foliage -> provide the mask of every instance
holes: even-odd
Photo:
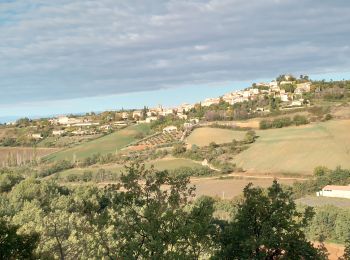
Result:
[[[217,259],[317,259],[325,259],[322,252],[314,247],[307,240],[303,230],[314,214],[310,208],[306,208],[303,213],[299,213],[289,191],[284,191],[275,180],[273,184],[266,192],[259,188],[255,188],[249,185],[244,189],[244,195],[243,202],[239,203],[237,213],[232,222],[222,227],[222,231],[220,237],[221,247],[217,254]]]
[[[307,117],[300,115],[295,115],[292,120],[290,117],[283,117],[277,118],[271,121],[272,120],[268,120],[264,119],[260,121],[260,129],[264,129],[277,128],[287,127],[293,125],[299,126],[300,125],[308,124],[309,123],[309,119],[308,121]]]
[[[10,224],[6,221],[0,217],[0,259],[35,259],[34,251],[37,245],[38,239],[39,238],[38,234],[25,235],[21,235],[17,234],[18,227]]]

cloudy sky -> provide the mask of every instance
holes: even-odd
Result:
[[[288,73],[335,77],[339,75],[350,78],[350,1],[301,0],[138,0],[0,0],[0,116],[76,112],[111,108],[140,106],[161,103],[168,105],[183,101],[191,102],[214,94],[219,95],[227,91],[261,79],[271,79],[282,73]]]

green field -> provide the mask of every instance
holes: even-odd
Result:
[[[205,127],[201,128],[197,128],[187,137],[186,141],[189,145],[206,146],[210,144],[212,142],[219,144],[231,142],[234,139],[238,140],[242,140],[244,138],[245,132],[246,131],[235,131],[235,130],[216,128]]]
[[[158,170],[172,170],[183,167],[188,167],[193,168],[204,167],[200,165],[200,164],[188,159],[176,158],[166,158],[155,161],[149,162],[146,163],[147,168],[154,164],[154,168]],[[59,177],[65,177],[69,175],[81,175],[86,171],[90,171],[94,174],[98,172],[101,169],[105,169],[103,170],[109,171],[119,176],[124,169],[125,169],[123,165],[113,164],[108,165],[96,165],[86,168],[75,168],[63,171],[59,173]]]
[[[350,168],[350,120],[335,120],[326,122],[297,127],[291,127],[279,129],[262,130],[256,131],[259,138],[248,149],[237,155],[234,161],[238,166],[249,172],[260,173],[293,173],[312,174],[314,168],[318,166],[325,166],[331,168],[339,166],[346,168]]]
[[[313,207],[320,206],[331,205],[343,208],[349,208],[350,206],[350,199],[342,198],[322,197],[310,196],[305,197],[300,199],[297,199],[296,202],[301,204],[306,205]]]
[[[148,124],[141,124],[139,125],[134,125],[108,135],[79,145],[72,148],[66,149],[48,156],[44,158],[50,161],[65,160],[63,159],[70,160],[74,158],[79,159],[85,158],[97,153],[104,154],[110,153],[114,153],[122,148],[135,141],[137,134],[141,133],[146,134],[150,133],[150,128]]]

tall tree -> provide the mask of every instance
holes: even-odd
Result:
[[[238,206],[238,211],[231,224],[224,225],[221,236],[222,246],[216,257],[222,259],[325,259],[328,257],[320,250],[314,247],[306,238],[303,230],[313,215],[311,208],[306,208],[303,213],[299,213],[289,191],[284,191],[275,180],[265,193],[261,188],[255,188],[250,184],[244,190],[244,196],[243,200]]]

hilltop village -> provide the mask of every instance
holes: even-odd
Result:
[[[136,110],[107,111],[98,114],[90,113],[83,115],[68,115],[45,119],[31,120],[27,118],[20,119],[15,122],[7,123],[5,127],[10,128],[14,126],[28,129],[24,131],[10,131],[8,135],[0,140],[0,144],[4,146],[21,145],[32,145],[40,142],[47,147],[66,145],[50,141],[42,142],[49,137],[78,136],[80,140],[94,138],[132,124],[140,124],[144,123],[163,126],[165,132],[170,132],[180,130],[184,131],[194,126],[200,122],[242,120],[270,114],[279,111],[293,110],[312,106],[312,99],[324,95],[344,95],[344,89],[339,88],[323,89],[318,81],[316,85],[306,76],[301,75],[298,79],[291,75],[282,75],[270,82],[264,82],[254,83],[249,87],[243,90],[227,93],[219,97],[211,97],[195,104],[182,104],[177,107],[167,108],[161,106]]]

